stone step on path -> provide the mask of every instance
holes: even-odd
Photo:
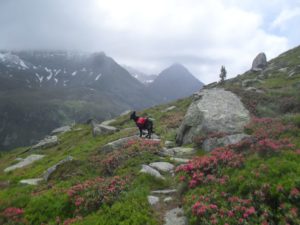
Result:
[[[148,202],[153,208],[161,222],[161,224],[168,225],[187,225],[187,219],[184,215],[184,211],[181,207],[181,201],[177,194],[178,190],[170,187],[169,189],[156,190],[152,190],[150,195],[148,197]],[[169,173],[173,177],[174,175],[174,165],[168,162],[154,162],[147,165],[143,165],[143,169],[144,167],[151,168],[151,171],[156,170],[158,174],[160,170],[167,177]],[[178,161],[182,161],[186,162],[187,159],[182,159]],[[154,174],[151,175],[155,176]]]
[[[167,189],[165,190],[160,190],[152,191],[150,196],[149,194],[148,199],[148,201],[150,205],[151,205],[158,215],[157,215],[161,221],[163,225],[187,225],[187,219],[184,215],[184,211],[183,210],[180,206],[181,206],[181,202],[178,198],[176,194],[177,194],[177,190],[175,189]]]

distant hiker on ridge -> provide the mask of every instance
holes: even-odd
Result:
[[[142,137],[143,133],[143,130],[147,130],[148,133],[147,134],[145,137],[151,139],[151,135],[153,132],[153,122],[148,118],[136,116],[136,112],[135,111],[130,115],[130,119],[134,120],[136,124],[136,125],[139,129],[140,133],[140,137]]]

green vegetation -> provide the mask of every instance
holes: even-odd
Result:
[[[182,99],[170,104],[157,106],[137,113],[138,115],[147,116],[154,120],[155,134],[159,135],[162,141],[136,140],[130,141],[122,147],[110,152],[103,152],[102,147],[109,142],[133,135],[139,132],[127,115],[118,117],[112,125],[121,129],[113,134],[93,137],[90,126],[86,125],[77,125],[69,132],[59,135],[59,145],[50,148],[38,150],[31,150],[20,148],[0,155],[0,224],[71,224],[85,225],[89,224],[134,225],[147,224],[151,225],[162,224],[161,218],[148,203],[147,198],[151,190],[179,187],[183,206],[191,224],[271,224],[300,224],[300,178],[300,74],[298,69],[300,48],[296,48],[269,62],[267,69],[263,72],[248,72],[233,79],[225,81],[222,86],[238,95],[253,117],[251,123],[245,127],[245,131],[252,139],[234,145],[215,149],[210,154],[201,150],[200,140],[191,145],[197,148],[197,153],[189,163],[177,167],[176,179],[165,173],[166,180],[159,180],[151,176],[140,173],[141,165],[161,160],[158,152],[163,146],[164,141],[174,141],[177,127],[178,128],[193,97]],[[47,182],[42,182],[37,186],[21,185],[19,180],[40,177],[46,169],[70,155],[75,159],[58,167]],[[7,173],[3,172],[5,168],[16,163],[16,158],[33,154],[46,154],[44,158],[28,166]],[[83,105],[69,101],[69,107],[76,107],[80,111]],[[177,106],[173,110],[165,111],[169,106]]]

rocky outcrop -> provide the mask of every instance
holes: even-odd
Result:
[[[73,157],[71,156],[69,156],[64,159],[58,162],[58,163],[51,167],[46,170],[43,174],[44,179],[45,179],[47,182],[49,178],[52,173],[56,171],[57,167],[69,161],[72,161],[73,159]]]
[[[235,144],[245,139],[250,137],[249,135],[243,134],[232,134],[234,135],[230,135],[220,138],[209,138],[205,140],[202,146],[203,150],[208,151],[210,151],[214,149],[215,148],[225,146],[232,144]]]
[[[58,143],[58,137],[56,136],[48,136],[46,137],[38,143],[36,145],[32,146],[32,149],[45,148],[51,147],[57,145]]]
[[[44,157],[46,156],[44,155],[33,154],[29,156],[24,159],[21,160],[16,164],[6,168],[5,170],[4,168],[4,172],[8,172],[14,170],[18,168],[22,168],[33,163],[34,162],[43,158]]]
[[[255,58],[253,61],[251,70],[254,71],[260,71],[264,70],[267,66],[267,59],[265,53],[259,53]]]
[[[199,92],[194,95],[194,99],[189,107],[182,123],[179,128],[176,138],[176,143],[180,145],[192,143],[194,138],[198,136],[204,136],[211,133],[220,132],[230,134],[242,133],[245,125],[250,121],[250,117],[249,113],[237,96],[231,92],[215,88],[213,89],[206,89]]]

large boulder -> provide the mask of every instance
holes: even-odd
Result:
[[[192,143],[194,138],[198,136],[203,136],[218,132],[229,134],[242,133],[245,125],[250,121],[250,115],[247,109],[243,105],[239,98],[234,94],[232,92],[221,89],[213,88],[215,89],[204,89],[194,95],[194,99],[189,107],[182,123],[180,126],[176,136],[176,143],[180,145]]]
[[[253,61],[251,70],[254,71],[259,71],[264,70],[267,66],[267,59],[265,53],[262,52],[257,55]]]
[[[224,137],[220,138],[214,137],[216,138],[209,138],[205,140],[202,146],[203,150],[208,151],[210,151],[214,149],[215,148],[229,145],[233,144],[237,144],[239,142],[248,138],[250,138],[250,136],[242,133],[240,134],[238,134],[228,135]]]

